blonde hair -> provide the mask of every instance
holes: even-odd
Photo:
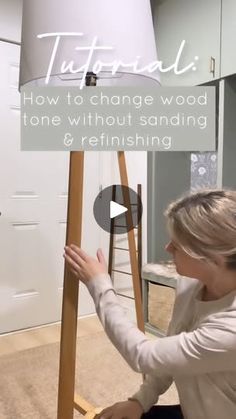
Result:
[[[209,262],[213,262],[216,255],[224,255],[227,268],[232,269],[236,269],[236,191],[224,189],[204,189],[182,197],[169,205],[165,212],[167,219],[167,225],[172,238],[186,253],[195,258],[199,259],[203,259]]]

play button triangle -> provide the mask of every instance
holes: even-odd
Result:
[[[122,205],[119,204],[114,201],[110,201],[110,217],[111,219],[116,217],[128,211],[128,209]]]

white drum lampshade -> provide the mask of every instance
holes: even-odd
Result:
[[[142,68],[158,60],[157,56],[151,10],[150,0],[23,0],[22,45],[21,50],[20,87],[30,82],[39,85],[44,85],[52,54],[55,49],[56,35],[39,39],[38,34],[75,33],[83,33],[83,35],[63,35],[60,39],[51,70],[50,85],[60,85],[71,80],[75,86],[77,81],[81,80],[81,73],[64,75],[61,68],[63,62],[74,62],[74,68],[80,69],[87,61],[89,50],[76,50],[77,47],[90,47],[95,37],[97,37],[97,46],[102,47],[107,46],[114,48],[110,50],[102,50],[94,51],[88,71],[92,71],[94,63],[98,61],[105,63],[110,63],[114,61],[121,61],[126,64],[133,63],[138,60],[138,69]],[[119,68],[116,74],[112,76],[110,68],[103,68],[98,75],[98,85],[159,85],[159,70],[152,73],[146,71],[136,74],[132,66]]]

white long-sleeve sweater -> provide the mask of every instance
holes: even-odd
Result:
[[[198,280],[183,277],[179,277],[173,314],[167,337],[150,340],[127,318],[125,311],[118,299],[109,276],[105,274],[96,277],[89,281],[87,286],[94,301],[98,316],[109,338],[133,370],[148,375],[137,393],[131,396],[140,402],[146,413],[158,400],[159,395],[164,393],[174,380],[177,388],[183,413],[185,419],[236,419],[236,291],[232,292],[224,297],[213,301],[201,301],[202,285]]]

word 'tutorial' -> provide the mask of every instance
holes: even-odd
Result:
[[[199,57],[195,56],[193,61],[186,66],[181,68],[180,62],[184,49],[186,41],[184,39],[181,43],[174,62],[170,66],[165,68],[162,61],[157,60],[147,64],[143,67],[140,66],[140,56],[137,56],[131,63],[125,63],[120,60],[115,60],[111,62],[103,62],[100,60],[95,61],[92,66],[92,62],[95,51],[101,51],[114,50],[114,47],[110,46],[98,46],[98,37],[95,36],[90,46],[78,46],[74,49],[77,51],[88,51],[88,55],[85,63],[78,68],[73,60],[68,62],[64,61],[61,64],[61,74],[71,73],[70,74],[82,73],[82,76],[80,84],[80,89],[84,88],[87,73],[91,71],[96,74],[98,74],[102,71],[110,69],[112,75],[114,76],[119,70],[128,69],[136,74],[141,74],[147,72],[151,74],[158,70],[161,72],[165,73],[173,70],[176,75],[182,74],[192,69],[192,71],[196,71],[196,63],[199,59]],[[47,38],[51,38],[55,39],[54,44],[49,62],[45,83],[48,84],[53,71],[54,64],[57,57],[61,41],[65,37],[81,37],[85,34],[78,32],[54,32],[52,33],[45,33],[37,35],[39,39]]]

